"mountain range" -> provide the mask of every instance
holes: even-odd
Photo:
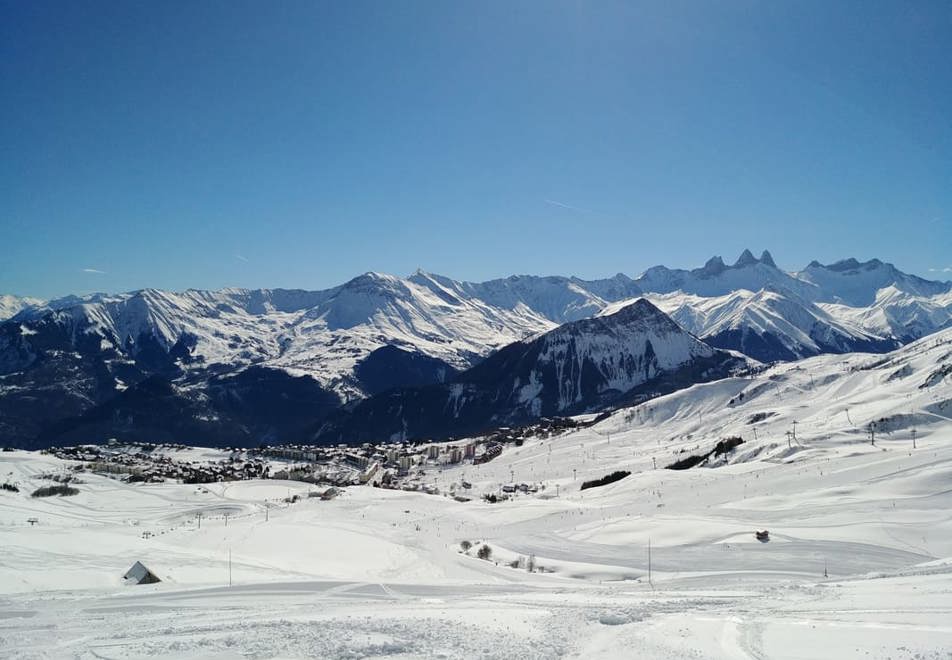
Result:
[[[876,259],[861,263],[852,258],[825,266],[814,261],[798,273],[779,270],[768,251],[757,258],[747,250],[730,266],[717,256],[693,271],[654,266],[635,279],[621,274],[600,281],[565,277],[514,276],[475,284],[420,271],[405,278],[370,272],[334,288],[318,291],[275,289],[168,292],[154,289],[42,301],[3,295],[0,304],[0,414],[0,443],[28,447],[136,436],[204,444],[243,444],[295,440],[340,441],[386,437],[440,436],[482,430],[539,416],[600,410],[646,389],[712,377],[738,365],[739,354],[754,361],[794,360],[822,353],[885,352],[952,324],[952,283],[923,280]],[[413,402],[423,415],[398,414]],[[666,327],[664,341],[646,328]]]
[[[525,423],[538,418],[583,413],[631,402],[634,398],[665,393],[683,386],[723,377],[746,366],[746,361],[732,353],[712,348],[683,329],[649,301],[642,298],[603,315],[566,323],[541,335],[510,344],[449,381],[422,387],[398,387],[331,414],[308,439],[320,443],[357,442],[385,439],[439,438],[481,432],[489,427]]]

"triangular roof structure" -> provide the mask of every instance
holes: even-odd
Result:
[[[128,583],[140,585],[156,583],[161,581],[158,577],[139,561],[136,561],[123,577]]]

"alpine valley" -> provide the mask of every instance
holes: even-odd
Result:
[[[752,373],[767,363],[849,352],[885,353],[952,325],[952,283],[923,280],[881,261],[847,259],[827,266],[814,261],[798,273],[781,270],[766,250],[759,258],[745,250],[731,266],[716,256],[694,271],[654,266],[635,279],[622,274],[591,282],[572,277],[515,276],[475,284],[420,271],[405,278],[369,272],[335,288],[318,291],[274,289],[169,292],[152,289],[44,301],[0,295],[0,438],[4,444],[29,449],[116,439],[212,446],[252,446],[264,443],[330,443],[422,438],[439,439],[552,417],[605,411],[739,372]]]

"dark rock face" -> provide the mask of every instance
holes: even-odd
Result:
[[[188,338],[183,338],[170,354],[156,346],[150,338],[140,337],[143,350],[133,356],[125,353],[112,344],[103,343],[102,338],[59,318],[50,317],[31,324],[25,334],[19,322],[0,324],[0,434],[6,444],[28,448],[49,445],[38,437],[57,421],[80,415],[86,411],[117,396],[122,386],[138,383],[153,373],[161,373],[171,378],[179,371],[173,356],[187,350]]]
[[[362,389],[370,395],[375,395],[388,390],[400,387],[416,387],[447,382],[457,375],[457,370],[442,360],[390,345],[380,348],[372,352],[355,366],[354,374]]]
[[[717,348],[738,351],[761,362],[791,361],[826,353],[841,354],[851,352],[861,352],[882,353],[894,350],[902,344],[894,339],[863,338],[855,337],[812,336],[820,350],[811,350],[801,347],[796,352],[787,346],[775,335],[769,332],[759,333],[748,327],[730,329],[705,338],[705,342]]]
[[[158,374],[146,378],[107,402],[51,425],[41,433],[38,444],[42,446],[103,442],[111,438],[159,443],[168,442],[213,446],[255,446],[262,443],[288,442],[300,436],[302,430],[340,405],[339,397],[324,390],[310,377],[293,377],[283,371],[261,367],[250,367],[234,375],[215,376],[199,386],[172,382]]]
[[[220,364],[207,368],[193,354],[196,338],[184,332],[170,346],[152,334],[142,333],[136,337],[103,336],[85,317],[54,311],[39,318],[0,324],[0,435],[4,444],[26,448],[41,448],[56,444],[98,443],[113,438],[154,442],[181,442],[210,445],[249,445],[265,441],[298,437],[304,428],[340,405],[340,397],[321,388],[312,378],[291,376],[284,371],[260,367],[232,368]]]
[[[739,351],[761,362],[785,361],[797,359],[797,355],[772,334],[768,333],[758,333],[746,328],[738,328],[721,332],[704,340],[711,345],[718,348]]]

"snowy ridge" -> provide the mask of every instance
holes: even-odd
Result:
[[[322,380],[333,386],[339,385],[346,398],[360,396],[361,392],[349,385],[347,378],[357,362],[372,351],[385,345],[400,346],[440,359],[457,369],[467,368],[478,358],[527,335],[554,327],[554,323],[524,305],[516,305],[512,310],[494,307],[476,298],[456,295],[433,280],[419,276],[404,279],[388,275],[368,273],[345,284],[319,305],[307,311],[289,327],[283,336],[284,350],[270,364],[311,374]]]
[[[727,352],[716,350],[689,334],[648,301],[642,298],[608,315],[567,323],[543,334],[507,346],[445,384],[394,390],[369,398],[319,424],[309,440],[325,444],[417,438],[444,438],[451,435],[483,432],[502,425],[526,422],[541,416],[565,415],[599,410],[641,394],[641,385],[657,391],[724,376],[734,369],[744,367],[746,362]]]
[[[863,350],[881,352],[948,326],[952,315],[952,283],[933,282],[900,272],[895,266],[875,259],[862,263],[850,258],[828,266],[813,262],[801,272],[790,273],[779,270],[766,250],[759,260],[746,249],[731,267],[719,257],[714,257],[702,268],[689,271],[654,267],[635,280],[640,289],[687,329],[715,345],[739,350],[763,361],[796,359],[821,353]]]
[[[855,327],[859,327],[883,336],[894,336],[903,341],[914,340],[946,327],[952,326],[952,293],[940,293],[930,297],[915,296],[890,285],[877,291],[875,300],[871,305],[864,307],[856,307],[835,303],[818,303],[818,306],[829,312],[832,316],[849,322]]]
[[[62,326],[71,337],[77,333],[98,336],[121,353],[135,358],[142,338],[154,339],[166,352],[185,337],[191,342],[192,368],[220,364],[232,368],[253,364],[284,368],[293,373],[310,375],[323,385],[339,390],[346,399],[362,393],[349,377],[357,361],[384,345],[403,346],[440,359],[457,368],[467,367],[473,359],[533,332],[554,327],[553,323],[523,307],[513,313],[471,300],[448,301],[412,282],[395,277],[370,273],[328,291],[238,290],[169,292],[151,289],[111,296],[101,296],[74,304],[31,310],[16,319],[29,333],[46,324]]]
[[[67,328],[68,332],[99,336],[120,351],[134,357],[139,353],[138,343],[144,338],[153,339],[167,351],[184,337],[195,338],[194,356],[206,363],[228,362],[234,364],[246,364],[275,355],[279,352],[276,334],[289,319],[285,312],[270,311],[266,314],[256,314],[250,311],[254,304],[247,293],[228,290],[213,292],[191,290],[181,293],[146,289],[132,293],[107,296],[103,295],[80,303],[56,307],[45,313],[33,310],[18,319],[22,326],[35,327],[52,324]]]
[[[605,307],[607,302],[632,298],[641,294],[641,289],[629,278],[621,274],[609,279],[588,281],[579,279],[553,276],[543,277],[522,275],[480,283],[456,282],[447,278],[418,272],[411,279],[418,281],[432,281],[457,296],[481,300],[494,307],[509,310],[527,308],[555,323],[564,323],[592,316]]]
[[[664,266],[654,266],[634,280],[646,293],[666,293],[679,292],[705,297],[722,296],[737,290],[758,291],[765,288],[786,290],[811,301],[822,295],[817,286],[777,268],[770,253],[765,251],[760,259],[755,259],[748,249],[744,251],[733,265],[727,266],[720,256],[713,257],[701,268],[691,270],[669,269]]]
[[[0,294],[0,323],[15,316],[24,310],[35,308],[43,305],[44,301],[36,298],[15,296],[10,294]]]
[[[755,258],[748,249],[744,251],[733,265],[726,265],[720,256],[713,257],[701,268],[692,270],[670,269],[660,265],[650,268],[633,281],[646,293],[667,293],[678,292],[705,297],[719,297],[738,290],[757,291],[764,289],[792,293],[807,301],[837,303],[856,307],[872,305],[879,290],[892,286],[901,292],[915,297],[926,298],[948,294],[952,289],[952,282],[934,282],[904,273],[891,264],[874,259],[862,263],[852,258],[826,265],[813,261],[803,271],[787,272],[778,268],[769,252],[764,251],[760,259]]]
[[[795,274],[797,278],[815,285],[823,294],[821,300],[825,302],[836,302],[856,307],[873,305],[880,290],[891,287],[898,291],[919,297],[929,297],[949,293],[952,289],[952,283],[934,282],[904,273],[891,264],[874,259],[862,263],[851,258],[828,265],[822,265],[815,261],[811,262],[806,269]]]
[[[853,317],[844,310],[827,308],[801,299],[793,294],[764,289],[756,292],[742,289],[723,296],[703,297],[680,293],[647,296],[684,328],[716,346],[735,349],[762,361],[792,360],[828,352],[841,353],[859,349],[873,350],[879,352],[897,347],[899,343],[887,329],[871,325],[867,319]],[[868,326],[885,332],[868,331]]]

